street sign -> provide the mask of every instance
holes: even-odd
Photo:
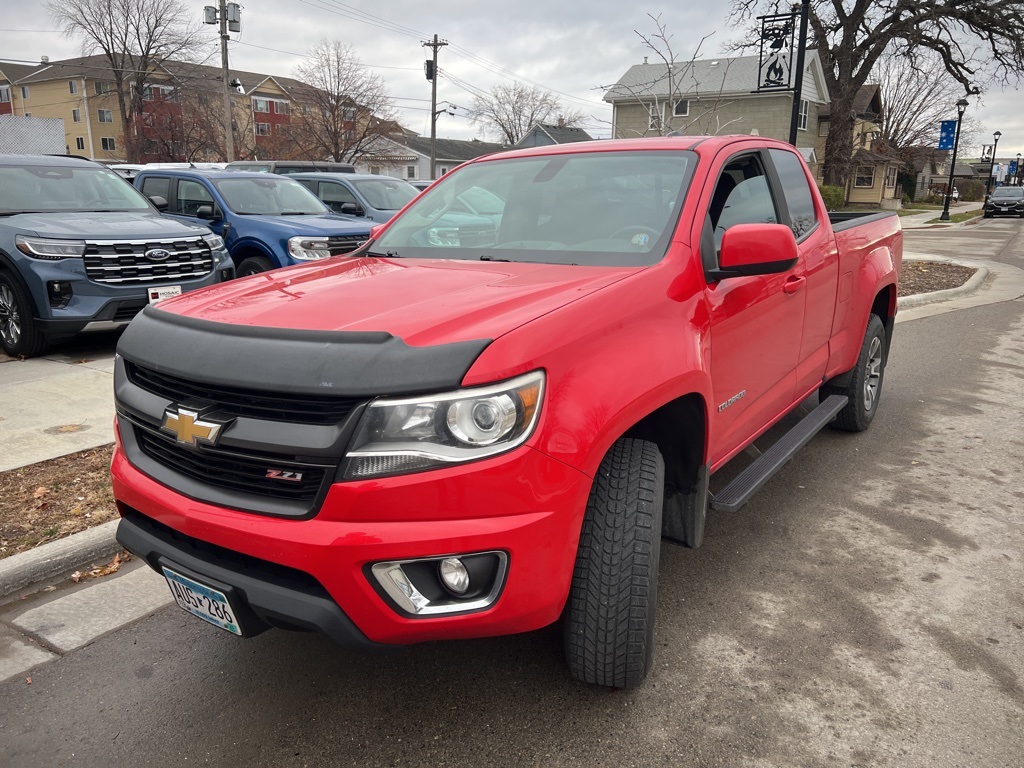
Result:
[[[940,122],[940,135],[937,149],[942,150],[953,150],[956,134],[957,120],[946,120]]]

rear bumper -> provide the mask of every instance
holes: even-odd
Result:
[[[315,630],[342,645],[363,650],[435,640],[494,636],[534,630],[552,623],[561,614],[568,592],[590,479],[576,470],[528,448],[462,467],[386,479],[334,484],[316,517],[304,520],[276,518],[218,507],[186,497],[148,477],[133,466],[118,447],[112,465],[114,493],[123,518],[117,534],[122,544],[158,571],[163,560],[184,567],[197,577],[231,586],[262,625]],[[374,563],[498,550],[508,554],[508,570],[500,597],[484,611],[418,618],[404,613],[375,585],[369,568]]]

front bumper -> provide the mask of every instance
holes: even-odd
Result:
[[[183,496],[135,469],[118,446],[112,464],[114,491],[122,517],[118,540],[158,571],[163,558],[186,568],[197,576],[231,586],[260,621],[276,626],[315,630],[343,645],[363,650],[435,640],[494,636],[534,630],[554,622],[563,610],[571,579],[590,479],[578,471],[529,448],[459,467],[391,478],[333,484],[317,516],[309,519],[282,519],[222,508]],[[414,618],[400,611],[371,581],[370,565],[379,562],[487,551],[500,550],[508,554],[508,573],[499,599],[481,612]]]

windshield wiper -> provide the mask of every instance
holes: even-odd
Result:
[[[19,215],[24,214],[30,214],[53,213],[58,211],[50,211],[40,210],[36,211],[30,210],[24,211],[6,211],[0,212],[0,217],[6,217]]]
[[[362,254],[370,257],[385,258],[401,258],[401,255],[396,251],[392,251],[390,250],[384,253],[370,251],[366,251]]]
[[[500,262],[510,262],[511,260],[509,259],[497,257],[488,254],[484,254],[479,257],[479,260],[483,261]]]

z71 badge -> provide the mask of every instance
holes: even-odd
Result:
[[[276,479],[295,482],[301,482],[303,475],[301,472],[289,471],[273,469],[268,469],[266,473],[266,478],[272,479]]]

